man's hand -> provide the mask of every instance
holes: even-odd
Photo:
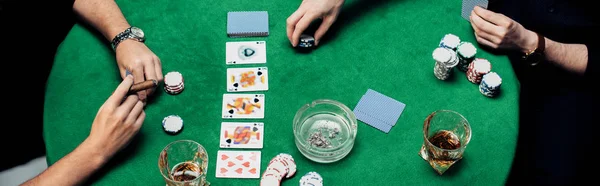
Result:
[[[536,34],[533,32],[524,28],[521,24],[509,18],[504,15],[493,12],[477,6],[472,10],[470,18],[471,24],[475,32],[476,38],[479,43],[495,49],[509,49],[518,50],[524,53],[533,50],[537,47],[538,38]]]
[[[128,75],[108,99],[100,108],[93,122],[90,134],[86,140],[92,146],[102,150],[104,159],[108,159],[111,157],[123,147],[130,142],[133,136],[135,136],[141,127],[146,115],[143,110],[144,104],[139,100],[137,95],[130,95],[125,98],[129,89],[133,83],[134,78],[130,75]]]
[[[120,72],[121,76],[125,79],[126,75],[127,77],[126,70],[132,73],[134,77],[136,83],[142,82],[146,80],[153,79],[159,82],[163,80],[162,68],[160,59],[143,43],[137,41],[131,40],[125,40],[120,43],[116,49],[116,58]],[[151,95],[155,89],[150,89],[152,90],[140,91],[138,93],[139,99],[145,102],[147,97],[147,95]]]
[[[315,33],[314,37],[315,39],[315,45],[318,45],[320,40],[325,34],[330,27],[336,20],[339,13],[344,2],[344,0],[303,0],[303,1],[297,10],[293,14],[288,17],[287,22],[287,36],[293,46],[296,47],[299,41],[300,35],[307,29],[311,22],[319,18],[323,19],[321,24]]]
[[[145,114],[143,110],[143,103],[139,100],[137,95],[131,95],[124,99],[133,83],[133,77],[129,74],[100,108],[93,122],[91,131],[89,135],[78,147],[37,176],[22,184],[23,186],[28,185],[80,185],[91,175],[99,169],[117,152],[126,145],[139,130],[145,118]]]

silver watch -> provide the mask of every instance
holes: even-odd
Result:
[[[139,28],[137,27],[129,27],[124,31],[116,35],[111,42],[111,43],[113,50],[116,50],[116,48],[118,45],[118,44],[127,39],[132,39],[140,42],[144,42],[145,40],[144,32]]]

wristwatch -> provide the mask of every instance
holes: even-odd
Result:
[[[145,40],[144,32],[139,28],[137,27],[129,27],[124,31],[118,34],[112,39],[111,43],[113,50],[116,50],[116,48],[118,45],[118,44],[127,39],[132,39],[140,42],[144,42]]]
[[[545,37],[538,33],[536,33],[536,34],[538,38],[538,44],[536,48],[527,52],[522,56],[522,60],[527,62],[528,63],[532,66],[534,66],[540,63],[540,62],[544,60],[545,39]]]

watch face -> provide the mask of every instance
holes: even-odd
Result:
[[[140,38],[144,38],[144,34],[142,30],[141,29],[136,27],[132,27],[131,29],[131,33],[136,37]]]
[[[540,63],[543,59],[543,55],[539,53],[535,52],[536,53],[531,54],[528,60],[529,60],[530,64],[530,65],[534,66]]]

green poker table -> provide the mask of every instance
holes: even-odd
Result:
[[[478,45],[469,22],[461,18],[461,0],[347,0],[340,15],[317,49],[309,52],[299,52],[292,47],[286,36],[286,20],[298,7],[301,1],[235,0],[227,1],[205,0],[146,0],[132,1],[116,0],[129,23],[144,30],[146,37],[146,44],[162,61],[163,74],[176,70],[184,75],[186,89],[178,95],[169,95],[159,87],[146,106],[146,119],[136,138],[88,180],[95,185],[165,185],[158,167],[158,155],[166,145],[177,140],[194,140],[206,148],[209,160],[206,178],[212,185],[259,185],[261,179],[215,178],[219,141],[221,122],[247,120],[230,120],[221,118],[223,94],[228,93],[226,89],[226,69],[233,67],[269,67],[269,90],[251,93],[265,93],[265,118],[249,120],[264,122],[264,145],[261,151],[260,173],[265,171],[270,160],[280,153],[288,153],[294,157],[298,170],[295,176],[282,181],[282,185],[298,185],[302,175],[311,171],[317,172],[324,178],[324,185],[503,185],[508,177],[515,151],[518,132],[518,99],[519,83],[506,56],[494,53]],[[97,111],[122,80],[110,44],[93,28],[82,22],[75,24],[57,51],[45,94],[44,135],[47,151],[47,162],[51,165],[73,150],[88,136]],[[368,89],[372,89],[404,103],[406,107],[396,124],[387,134],[359,121],[354,147],[346,157],[334,163],[316,163],[304,157],[295,146],[292,124],[295,114],[303,105],[318,99],[329,99],[338,101],[353,109]],[[445,109],[461,113],[471,125],[472,137],[462,159],[441,176],[417,154],[423,143],[423,122],[431,112]],[[492,64],[492,70],[502,77],[501,93],[495,99],[483,96],[476,85],[468,81],[464,73],[456,69],[448,80],[440,81],[433,74],[434,62],[432,53],[444,35],[449,33],[459,36],[461,40],[474,43],[478,50],[476,57],[488,59]],[[270,34],[265,37],[231,38],[225,33],[228,11],[268,11]],[[225,43],[234,41],[266,41],[267,63],[251,65],[225,65]],[[161,125],[163,118],[171,114],[179,115],[184,121],[185,128],[177,135],[166,134]]]

